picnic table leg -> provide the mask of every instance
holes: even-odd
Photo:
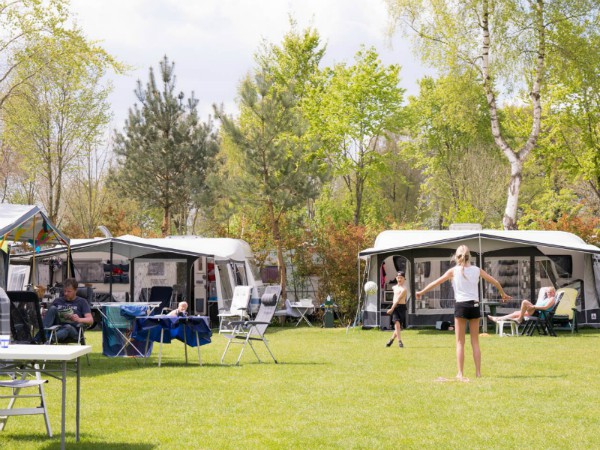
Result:
[[[187,324],[183,323],[184,341],[184,348],[186,365],[188,364],[187,345],[187,332],[186,325]]]
[[[198,332],[197,330],[195,331],[197,347],[199,361],[199,365],[202,366],[201,356],[200,351],[200,345]]]
[[[63,360],[62,365],[62,394],[61,417],[61,449],[64,450],[65,448],[65,429],[66,407],[66,393],[67,371],[67,362]]]
[[[164,334],[164,328],[161,327],[161,335],[159,351],[159,358],[158,367],[162,366],[161,365],[162,351],[163,340]]]
[[[80,359],[79,357],[75,359],[76,369],[76,442],[79,442],[80,438],[79,436],[80,420]]]
[[[144,362],[145,364],[149,357],[148,353],[150,334],[149,330],[147,333],[147,335],[145,348],[144,355]]]

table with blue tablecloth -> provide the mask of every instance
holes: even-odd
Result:
[[[135,322],[133,336],[136,341],[145,341],[148,346],[152,342],[156,342],[160,343],[159,357],[158,365],[161,366],[162,350],[162,343],[171,343],[173,339],[179,340],[185,344],[185,358],[187,364],[187,346],[197,347],[199,362],[201,366],[200,346],[210,343],[212,334],[209,324],[209,318],[205,316],[182,316],[157,315],[153,316],[144,316],[136,317]]]

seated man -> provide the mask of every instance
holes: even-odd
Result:
[[[184,301],[178,303],[178,308],[168,313],[168,316],[174,316],[185,317],[188,315],[187,311],[188,307],[188,303]]]
[[[56,335],[59,342],[63,342],[69,339],[77,341],[79,334],[78,324],[92,325],[93,321],[90,307],[87,301],[83,298],[76,295],[78,284],[74,278],[67,278],[63,284],[63,296],[56,299],[49,308],[43,320],[44,327],[47,328],[56,325],[60,325],[60,328],[56,331]]]
[[[554,287],[544,287],[539,290],[538,299],[535,305],[528,300],[523,300],[521,306],[520,310],[514,312],[503,316],[488,316],[491,321],[496,322],[506,320],[515,320],[520,324],[523,320],[524,317],[531,316],[537,311],[550,309],[554,305],[555,299],[555,291]]]

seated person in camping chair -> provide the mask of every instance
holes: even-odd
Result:
[[[63,284],[63,295],[55,300],[48,309],[43,320],[43,324],[46,329],[56,325],[60,326],[56,331],[56,337],[59,342],[64,342],[70,340],[78,342],[79,338],[79,327],[82,326],[92,325],[93,319],[88,301],[83,298],[76,295],[78,284],[74,278],[67,278]]]
[[[524,317],[528,317],[534,315],[536,311],[541,311],[550,309],[554,305],[556,293],[554,287],[544,287],[539,290],[538,299],[535,305],[528,300],[524,300],[522,301],[520,310],[514,312],[503,316],[487,316],[494,322],[513,320],[517,321],[519,324],[523,321]]]

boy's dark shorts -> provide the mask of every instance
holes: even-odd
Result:
[[[391,322],[393,324],[397,321],[399,321],[402,329],[406,329],[406,315],[407,309],[406,304],[398,304],[395,308],[392,313]]]

